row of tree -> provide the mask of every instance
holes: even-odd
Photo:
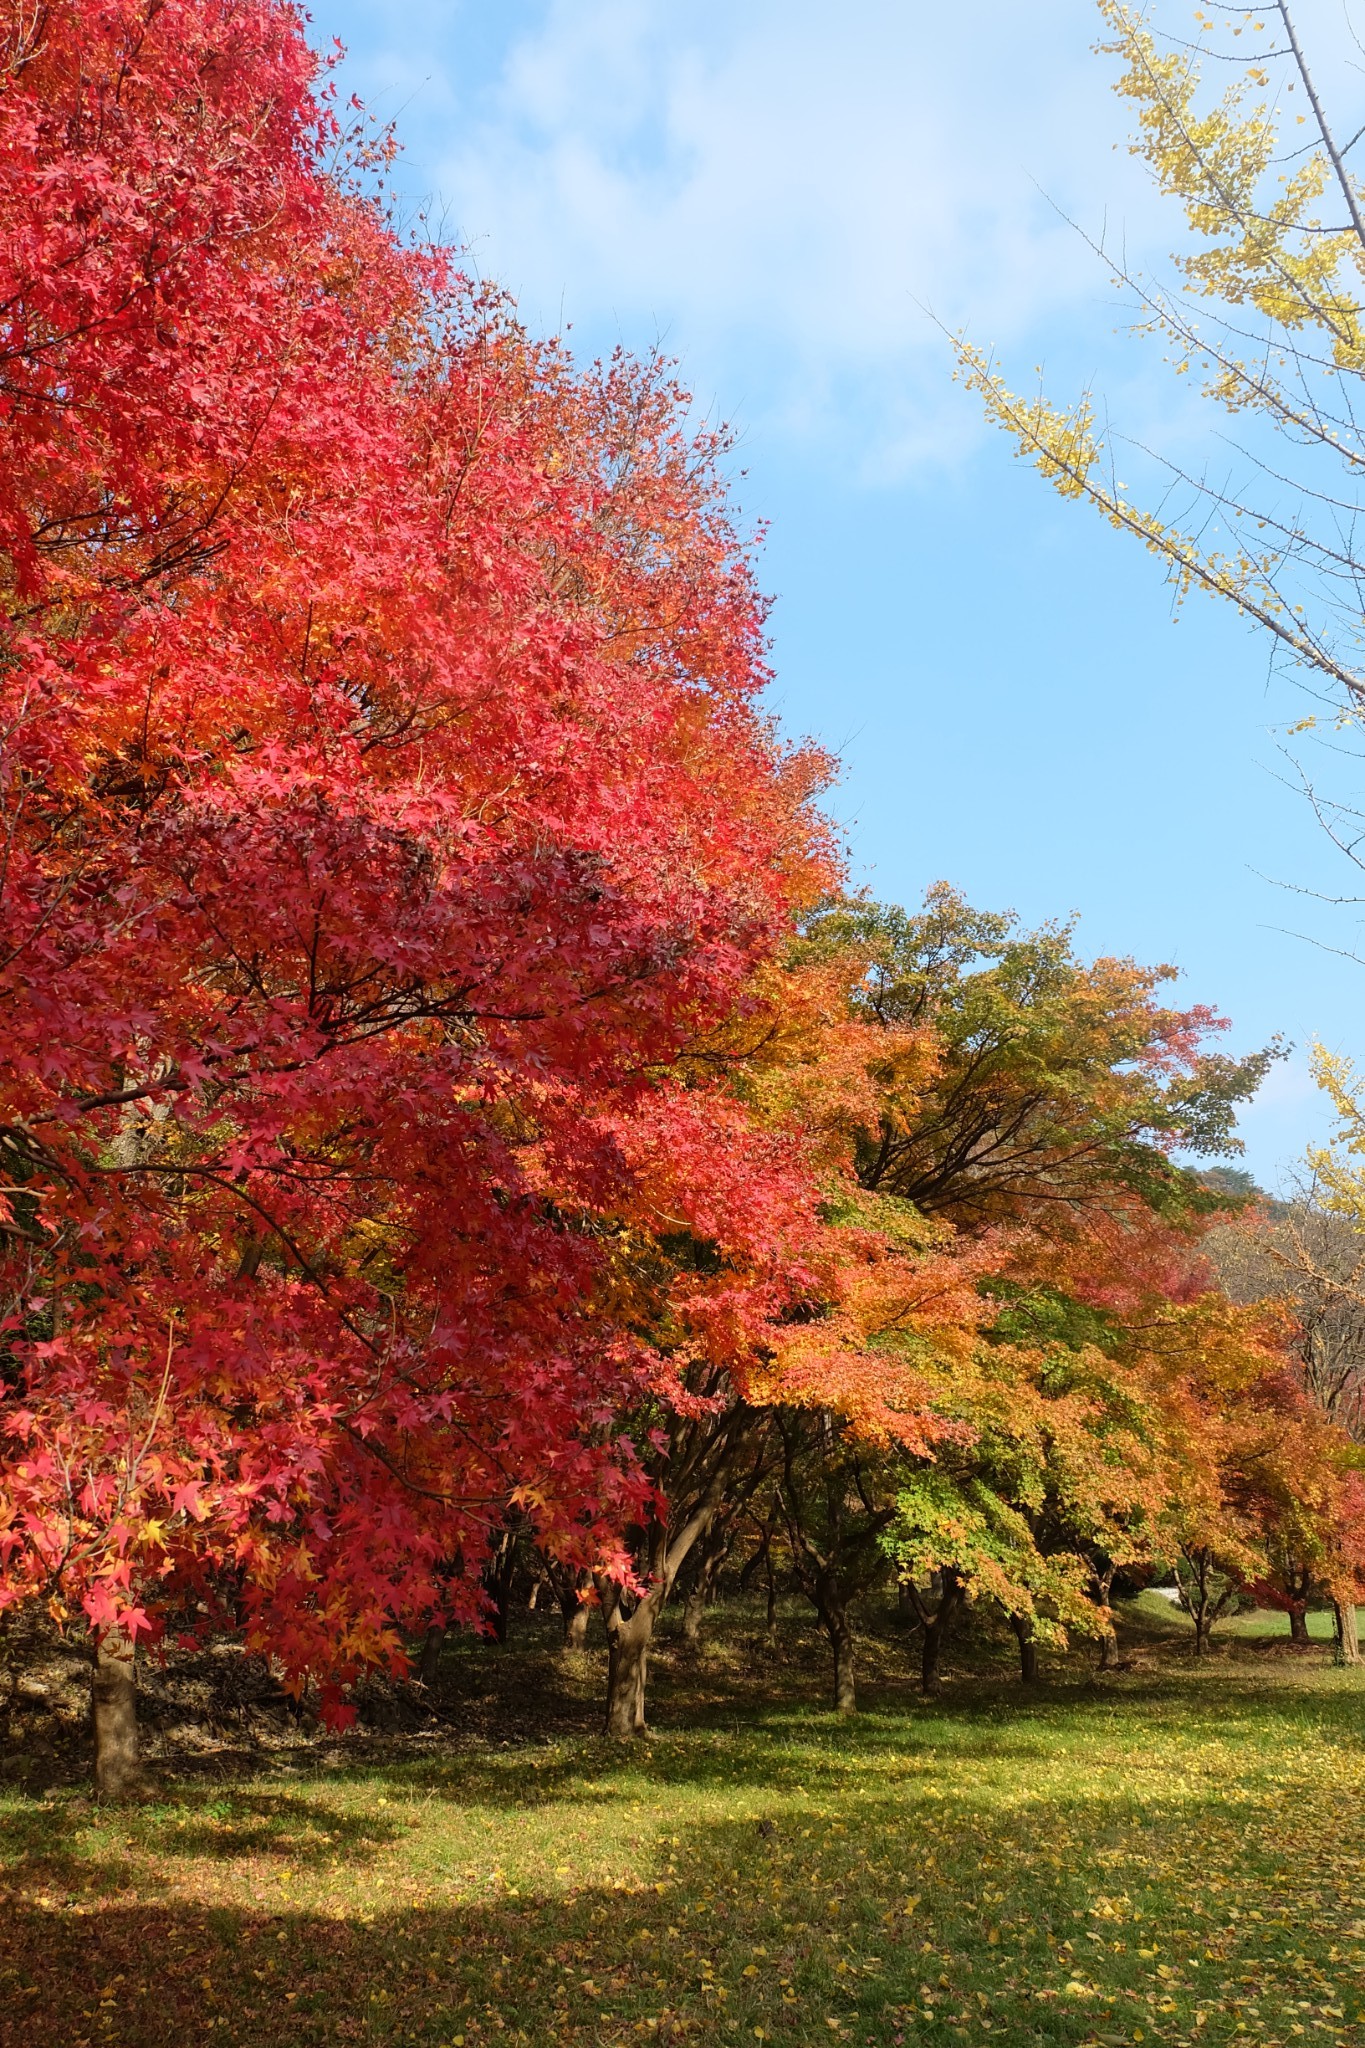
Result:
[[[1161,1004],[1165,971],[1077,959],[1067,927],[1026,934],[938,889],[915,917],[842,898],[816,752],[786,747],[763,713],[763,607],[722,486],[723,438],[694,432],[660,363],[575,366],[439,251],[400,239],[365,187],[386,146],[342,127],[293,10],[278,0],[6,0],[0,87],[0,1015],[0,1280],[0,1607],[39,1601],[93,1633],[100,1783],[115,1793],[135,1775],[134,1647],[231,1631],[344,1724],[350,1685],[449,1625],[489,1626],[518,1542],[533,1542],[570,1615],[600,1603],[610,1639],[609,1729],[639,1728],[656,1614],[684,1573],[701,1592],[746,1520],[782,1543],[831,1640],[839,1705],[854,1704],[853,1611],[877,1576],[894,1571],[923,1620],[927,1678],[955,1605],[980,1593],[1009,1613],[1026,1657],[1070,1628],[1106,1635],[1113,1571],[1181,1559],[1201,1642],[1227,1586],[1265,1578],[1354,1598],[1354,1468],[1348,1435],[1312,1396],[1284,1316],[1221,1291],[1199,1247],[1229,1202],[1175,1159],[1235,1150],[1234,1115],[1271,1055],[1235,1062],[1210,1049],[1217,1018]]]
[[[1257,1084],[1269,1054],[1238,1062],[1206,1049],[1216,1019],[1159,1005],[1163,971],[1076,960],[1066,927],[1027,934],[938,888],[918,917],[846,901],[804,920],[796,975],[840,961],[838,1011],[803,1066],[780,1053],[783,1101],[815,1083],[803,1113],[838,1167],[824,1213],[841,1234],[844,1287],[861,1265],[863,1336],[831,1368],[823,1314],[786,1337],[776,1371],[750,1386],[700,1377],[688,1382],[706,1410],[659,1415],[656,1513],[630,1537],[639,1596],[601,1586],[614,1652],[607,1717],[618,1733],[643,1724],[643,1661],[659,1607],[681,1574],[691,1607],[744,1542],[750,1571],[770,1567],[775,1545],[829,1635],[837,1706],[854,1707],[854,1611],[872,1587],[894,1577],[921,1632],[923,1682],[935,1686],[945,1630],[964,1601],[991,1600],[1018,1633],[1024,1675],[1035,1672],[1038,1648],[1079,1630],[1113,1650],[1113,1582],[1173,1572],[1201,1653],[1217,1620],[1250,1594],[1288,1611],[1297,1638],[1310,1601],[1333,1603],[1344,1657],[1356,1661],[1355,1608],[1365,1557],[1356,1408],[1365,1375],[1347,1291],[1332,1297],[1340,1341],[1330,1388],[1318,1364],[1323,1337],[1306,1271],[1286,1257],[1286,1229],[1355,1232],[1310,1204],[1273,1214],[1235,1172],[1192,1173],[1170,1153],[1230,1151],[1234,1108]],[[828,1093],[841,1057],[848,1061],[846,1092]]]

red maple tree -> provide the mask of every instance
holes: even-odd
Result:
[[[434,252],[406,248],[332,160],[345,141],[294,12],[276,0],[60,0],[35,14],[12,8],[0,95],[0,581],[3,585],[0,978],[5,1326],[0,1601],[45,1592],[119,1648],[142,1631],[232,1621],[298,1679],[312,1669],[337,1689],[431,1613],[478,1614],[482,1563],[510,1505],[575,1562],[625,1570],[616,1534],[648,1485],[617,1416],[667,1365],[641,1332],[613,1250],[621,1231],[724,1238],[727,1286],[675,1304],[698,1346],[755,1342],[799,1285],[815,1194],[796,1151],[765,1137],[732,1199],[744,1112],[682,1057],[727,1016],[832,871],[813,800],[824,762],[783,748],[761,712],[763,608],[725,502],[718,437],[695,434],[664,367],[618,359],[584,373]]]

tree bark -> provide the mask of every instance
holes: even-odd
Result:
[[[806,1546],[798,1554],[798,1574],[804,1593],[814,1607],[831,1645],[834,1707],[839,1713],[852,1715],[857,1712],[854,1638],[850,1620],[851,1591],[832,1563]]]
[[[492,1603],[493,1638],[501,1646],[505,1646],[508,1638],[512,1589],[517,1567],[517,1533],[515,1529],[507,1529],[486,1571],[484,1583]]]
[[[134,1643],[120,1630],[105,1630],[96,1643],[92,1682],[96,1792],[101,1800],[118,1801],[138,1797],[145,1788],[139,1757]]]
[[[571,1569],[559,1561],[542,1556],[543,1568],[559,1609],[563,1625],[562,1648],[566,1651],[579,1651],[585,1646],[588,1625],[588,1609],[586,1597],[592,1583],[587,1573]]]
[[[1289,1608],[1290,1635],[1291,1641],[1297,1644],[1306,1645],[1310,1640],[1305,1611],[1297,1605]]]
[[[1033,1684],[1038,1681],[1038,1660],[1037,1645],[1029,1619],[1025,1616],[1014,1614],[1009,1617],[1019,1645],[1022,1683]]]
[[[945,1571],[939,1604],[933,1616],[924,1622],[921,1662],[921,1689],[927,1694],[937,1693],[941,1685],[940,1666],[941,1650],[950,1617],[962,1598],[961,1584],[955,1573]]]
[[[743,1594],[749,1591],[756,1576],[767,1562],[771,1541],[772,1529],[768,1526],[762,1526],[760,1532],[759,1541],[754,1551],[744,1564],[739,1575],[739,1591]]]
[[[658,1603],[655,1593],[648,1594],[629,1617],[623,1617],[618,1604],[608,1618],[608,1670],[605,1732],[612,1739],[628,1742],[644,1732],[648,1652],[652,1638]]]
[[[1227,1586],[1218,1601],[1214,1601],[1211,1581],[1214,1564],[1210,1554],[1204,1547],[1182,1553],[1193,1577],[1188,1586],[1176,1570],[1176,1586],[1180,1604],[1190,1616],[1194,1630],[1194,1654],[1198,1659],[1207,1653],[1211,1630],[1227,1597]]]
[[[419,1662],[419,1678],[424,1685],[431,1686],[436,1680],[447,1631],[444,1623],[431,1623],[426,1632]]]
[[[1110,1599],[1117,1567],[1111,1559],[1102,1566],[1098,1563],[1092,1564],[1092,1587],[1096,1602],[1106,1617],[1107,1626],[1100,1638],[1100,1652],[1098,1669],[1102,1672],[1111,1669],[1116,1661],[1118,1646]]]
[[[840,1611],[825,1618],[825,1625],[830,1640],[833,1658],[833,1702],[836,1711],[844,1716],[857,1713],[855,1640],[846,1612]]]
[[[624,1613],[620,1587],[600,1578],[597,1584],[607,1630],[609,1654],[605,1730],[612,1739],[629,1740],[645,1731],[645,1693],[649,1647],[660,1607],[668,1598],[696,1544],[706,1542],[725,1499],[736,1453],[745,1441],[742,1433],[737,1437],[721,1439],[722,1451],[686,1520],[670,1540],[666,1525],[656,1525],[649,1543],[648,1570],[641,1575],[648,1589],[629,1616]]]
[[[721,1569],[732,1546],[733,1528],[728,1517],[719,1512],[694,1548],[691,1574],[683,1607],[683,1639],[694,1649],[700,1645],[704,1610],[714,1596]]]
[[[1354,1601],[1334,1604],[1337,1661],[1344,1665],[1358,1665],[1361,1661],[1357,1611]]]

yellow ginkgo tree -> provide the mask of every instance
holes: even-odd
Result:
[[[963,336],[956,341],[960,374],[1020,450],[1063,495],[1088,499],[1115,527],[1133,533],[1164,561],[1180,593],[1198,587],[1225,598],[1271,633],[1348,718],[1365,706],[1365,202],[1352,164],[1363,135],[1334,115],[1291,7],[1163,9],[1098,0],[1106,31],[1099,48],[1122,65],[1116,88],[1136,113],[1132,152],[1144,160],[1160,190],[1183,209],[1186,230],[1166,276],[1150,278],[1098,250],[1136,301],[1135,330],[1159,345],[1172,375],[1198,383],[1224,433],[1217,469],[1174,448],[1128,448],[1123,466],[1150,456],[1157,472],[1149,491],[1134,491],[1121,479],[1112,436],[1100,430],[1091,393],[1069,403],[1017,394],[993,357]]]

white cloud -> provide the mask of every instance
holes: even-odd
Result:
[[[508,0],[414,0],[404,6],[337,0],[319,9],[318,32],[354,25],[358,50],[352,73],[409,140],[408,185],[434,198],[434,217],[467,237],[477,266],[510,287],[537,329],[571,323],[588,349],[662,342],[679,355],[703,405],[847,466],[874,485],[960,454],[980,433],[976,411],[947,385],[948,351],[930,316],[1000,346],[1020,382],[1042,356],[1058,396],[1095,379],[1139,440],[1199,432],[1197,396],[1175,400],[1158,358],[1143,364],[1111,339],[1126,324],[1107,271],[1069,222],[1120,246],[1137,266],[1159,264],[1181,227],[1126,150],[1129,109],[1109,91],[1114,64],[1092,50],[1101,24],[1092,0],[982,0],[953,8],[912,0]],[[1333,92],[1359,99],[1358,61],[1333,0],[1303,0],[1305,26]],[[1161,17],[1178,28],[1184,0],[1171,0]]]
[[[1098,230],[1108,209],[1141,244],[1150,234],[1155,204],[1122,148],[1123,111],[1107,90],[1108,69],[1090,50],[1098,18],[1088,0],[1026,8],[996,0],[953,11],[906,0],[695,0],[682,8],[643,0],[551,0],[505,40],[478,93],[467,91],[457,53],[466,16],[441,7],[386,18],[386,50],[367,59],[366,77],[398,96],[424,62],[435,73],[419,107],[423,137],[410,173],[429,181],[485,270],[510,286],[537,327],[571,321],[594,347],[618,335],[636,348],[659,336],[680,352],[703,397],[802,439],[841,447],[872,473],[959,445],[970,415],[945,395],[945,348],[928,314],[1008,344],[1045,321],[1064,352],[1066,313],[1082,307],[1102,338],[1113,321],[1089,316],[1109,295],[1107,274],[1050,202]]]

